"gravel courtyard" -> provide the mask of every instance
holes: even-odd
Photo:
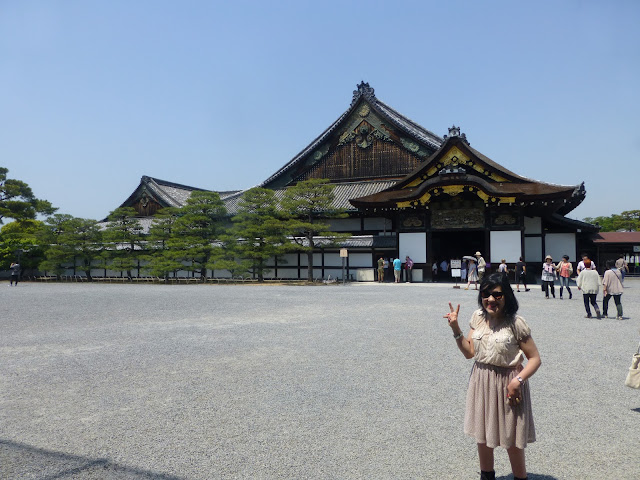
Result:
[[[460,303],[464,329],[476,304],[476,292],[453,289],[451,284],[360,284],[319,286],[197,285],[117,285],[21,283],[17,288],[1,287],[0,348],[0,479],[21,479],[478,479],[476,444],[462,432],[466,384],[472,364],[459,353],[443,315],[448,309],[447,302]],[[585,319],[581,296],[574,287],[574,300],[546,300],[538,287],[516,294],[540,351],[543,365],[530,382],[538,440],[526,449],[530,480],[640,478],[640,392],[623,386],[627,370],[640,338],[640,280],[627,278],[623,302],[626,320]],[[505,450],[496,449],[496,470],[499,479],[512,479]]]

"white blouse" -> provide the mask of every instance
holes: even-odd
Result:
[[[506,320],[492,328],[485,319],[485,315],[482,309],[478,309],[473,314],[469,324],[473,331],[472,337],[475,353],[475,360],[480,363],[503,367],[514,367],[522,363],[525,357],[524,353],[519,346],[520,342],[527,339],[531,334],[530,328],[524,319],[517,314],[513,323]]]

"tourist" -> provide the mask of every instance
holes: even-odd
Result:
[[[594,262],[592,262],[589,258],[587,254],[582,254],[582,260],[577,264],[576,271],[578,275],[579,275],[581,271],[585,269],[585,264],[586,260],[590,260],[591,267],[594,270],[596,270],[596,266]]]
[[[502,259],[500,264],[498,270],[507,280],[508,283],[508,267],[505,259]]]
[[[440,270],[443,281],[447,281],[448,277],[447,278],[447,273],[449,269],[449,264],[447,260],[443,258],[443,260],[440,264]]]
[[[383,257],[380,257],[377,262],[377,278],[379,283],[383,283],[384,279],[384,267],[385,261]]]
[[[476,251],[475,255],[477,259],[477,269],[478,279],[481,283],[482,281],[486,267],[486,262],[484,258],[482,256],[480,251]]]
[[[568,255],[563,255],[563,259],[556,267],[556,271],[558,272],[560,281],[560,299],[563,299],[563,288],[567,287],[566,288],[569,295],[569,299],[572,299],[572,293],[569,286],[570,277],[573,272],[573,268]]]
[[[10,286],[13,286],[15,281],[15,286],[17,286],[19,281],[20,275],[20,264],[16,262],[12,262],[10,266],[11,273],[10,280]]]
[[[413,282],[412,281],[412,271],[414,263],[412,259],[407,255],[405,261],[406,282],[409,283]]]
[[[438,270],[438,265],[437,260],[434,260],[432,264],[432,283],[437,282]]]
[[[576,282],[579,290],[583,291],[583,297],[585,309],[587,314],[585,318],[592,318],[590,307],[590,303],[594,308],[598,320],[601,318],[601,314],[597,304],[597,295],[599,290],[600,278],[598,272],[594,269],[590,259],[584,259],[584,269],[579,274]]]
[[[476,264],[474,260],[469,260],[468,277],[468,282],[466,287],[465,290],[469,290],[470,284],[474,282],[475,288],[476,291],[478,288],[478,277],[477,268]]]
[[[625,259],[623,254],[620,254],[618,259],[617,259],[615,263],[615,267],[617,268],[621,275],[622,279],[622,283],[624,283],[624,281],[626,274],[629,270],[628,265]]]
[[[401,274],[402,264],[401,260],[399,258],[395,258],[393,261],[394,275],[395,283],[400,283]]]
[[[390,259],[386,258],[384,258],[384,277],[383,277],[385,281],[390,279],[391,274],[389,269],[390,263]]]
[[[470,330],[466,339],[458,323],[459,303],[456,309],[449,303],[450,313],[445,314],[459,349],[467,359],[475,358],[467,390],[464,429],[465,433],[476,439],[482,480],[495,480],[494,461],[494,449],[499,446],[507,449],[514,480],[527,479],[524,448],[536,439],[528,380],[537,370],[541,364],[541,359],[527,322],[517,314],[518,304],[512,289],[501,273],[495,273],[484,278],[481,284],[478,299],[479,308],[471,315]],[[523,369],[522,362],[526,356],[527,362]]]
[[[468,262],[467,260],[463,260],[461,264],[461,283],[463,283],[467,280]]]
[[[607,270],[604,274],[602,285],[603,285],[603,303],[602,314],[606,319],[608,316],[608,308],[609,300],[613,297],[616,306],[617,314],[615,318],[619,320],[623,319],[623,310],[621,302],[621,298],[624,288],[622,283],[623,277],[616,265],[617,263],[612,260],[607,260],[606,263]]]
[[[549,254],[545,258],[545,263],[543,264],[543,268],[541,277],[542,283],[542,288],[545,294],[545,298],[548,299],[549,297],[549,288],[551,291],[553,298],[555,298],[555,293],[554,282],[557,277],[556,268],[555,264],[552,263],[552,258]]]
[[[527,293],[531,289],[527,288],[526,279],[526,265],[524,261],[523,262],[523,257],[519,257],[519,261],[516,264],[516,270],[515,272],[517,288],[517,292],[520,292],[519,287],[520,282],[522,282]]]

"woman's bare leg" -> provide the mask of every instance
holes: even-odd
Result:
[[[479,458],[480,470],[489,472],[494,470],[494,449],[489,447],[483,443],[478,443],[477,445]]]
[[[524,450],[513,446],[507,449],[507,450],[513,473],[514,477],[523,478],[527,477],[525,461],[525,454]]]

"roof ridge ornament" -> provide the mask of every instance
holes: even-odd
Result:
[[[353,91],[353,98],[351,104],[352,106],[361,96],[368,100],[374,102],[376,99],[374,91],[374,88],[370,87],[369,83],[362,81],[357,85],[357,89]]]
[[[465,133],[461,133],[461,131],[460,127],[456,127],[455,125],[452,125],[452,127],[448,128],[448,135],[444,135],[443,139],[445,140],[450,137],[458,137],[462,139],[467,145],[471,145],[470,144],[467,139]]]

